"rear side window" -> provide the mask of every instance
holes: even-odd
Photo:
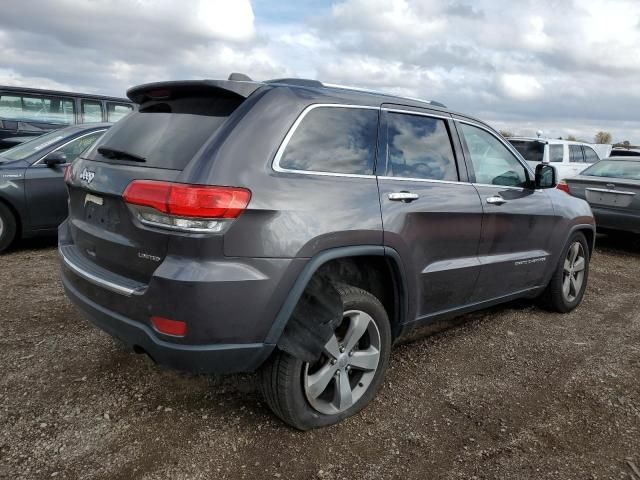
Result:
[[[583,146],[584,151],[585,161],[587,163],[594,163],[600,160],[596,152],[590,147]]]
[[[107,102],[107,121],[114,123],[130,113],[133,109],[132,105],[114,103],[112,102]]]
[[[74,102],[72,99],[52,96],[37,96],[14,94],[0,94],[0,118],[8,120],[27,121],[55,124],[67,125],[75,123],[74,118]]]
[[[543,161],[544,149],[544,143],[538,141],[520,140],[509,140],[510,142],[522,156],[525,160],[533,162],[540,163]]]
[[[388,112],[387,117],[387,176],[423,179],[457,181],[458,177],[455,159],[446,123],[442,119],[423,116]]]
[[[570,162],[583,163],[583,158],[582,149],[580,145],[569,145],[569,158]]]
[[[279,161],[279,166],[286,169],[316,172],[325,172],[349,174],[373,175],[377,136],[378,110],[350,107],[319,107],[308,111],[291,137]]]
[[[221,126],[229,116],[244,100],[240,97],[224,97],[211,95],[200,97],[183,97],[172,100],[144,102],[138,110],[132,113],[111,127],[97,144],[82,155],[89,159],[114,163],[133,163],[138,166],[179,170],[183,170],[195,155]],[[126,154],[105,154],[109,152],[119,152]],[[131,159],[137,158],[138,162]]]
[[[82,113],[83,123],[98,123],[102,122],[102,105],[100,101],[82,100],[81,104],[82,108]]]
[[[550,144],[549,147],[549,162],[560,163],[563,161],[563,152],[564,148],[562,144]]]

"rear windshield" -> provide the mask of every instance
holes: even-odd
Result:
[[[94,147],[85,153],[87,159],[115,163],[136,164],[137,166],[179,170],[183,170],[198,151],[239,105],[243,99],[239,97],[215,97],[193,97],[181,98],[169,101],[156,101],[142,104],[138,111],[133,112],[114,125]]]
[[[542,162],[544,153],[544,143],[536,141],[509,140],[511,144],[515,147],[525,160],[533,162]]]
[[[62,130],[57,130],[34,138],[10,149],[0,152],[0,162],[23,160],[40,151],[54,144],[63,140],[68,134],[68,132],[64,134]]]
[[[586,169],[581,175],[616,178],[623,179],[640,180],[640,161],[610,160],[603,160]]]

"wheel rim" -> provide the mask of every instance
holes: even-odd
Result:
[[[562,290],[565,300],[572,302],[576,300],[580,293],[583,285],[586,266],[586,258],[583,246],[577,241],[571,244],[564,262]]]
[[[303,385],[306,398],[310,405],[319,412],[328,415],[340,413],[348,409],[358,401],[371,385],[379,365],[381,340],[378,328],[372,317],[361,310],[350,310],[343,313],[343,320],[324,347],[321,358],[315,363],[305,363],[303,370]]]
[[[2,216],[0,216],[0,238],[2,238],[4,231],[4,224]]]

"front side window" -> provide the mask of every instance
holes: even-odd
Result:
[[[75,160],[84,151],[92,145],[105,132],[102,130],[85,135],[74,140],[56,150],[65,153],[68,162]]]
[[[82,100],[82,113],[83,123],[98,123],[102,122],[102,105],[100,101],[96,101]]]
[[[0,162],[22,160],[27,158],[54,144],[62,141],[66,136],[57,130],[34,138],[5,151],[0,152]]]
[[[600,160],[596,152],[590,147],[585,146],[583,147],[584,151],[585,161],[587,163],[594,163]]]
[[[377,137],[378,109],[372,109],[337,107],[318,107],[309,111],[301,121],[287,145],[279,161],[279,166],[286,169],[319,172],[372,175],[374,167]]]
[[[569,145],[569,160],[570,162],[579,163],[583,163],[583,158],[582,149],[580,145]]]
[[[20,106],[16,107],[17,104],[13,101],[11,110],[6,117],[4,111],[0,116],[10,120],[29,121],[55,124],[68,125],[74,123],[74,104],[73,100],[59,97],[35,96],[30,96],[24,95],[19,97],[21,101]],[[2,95],[0,102],[6,97]]]
[[[119,120],[128,114],[133,110],[133,106],[126,104],[120,104],[111,102],[107,102],[107,122],[115,122]]]
[[[561,163],[563,160],[563,156],[564,146],[561,144],[550,144],[549,147],[549,161],[555,163]]]
[[[467,124],[459,123],[459,128],[466,144],[467,150],[475,175],[475,182],[481,184],[520,187],[525,187],[529,184],[527,171],[514,154],[492,134],[480,128]]]
[[[446,122],[442,119],[416,115],[388,112],[387,117],[387,140],[388,144],[387,159],[387,176],[424,179],[458,181],[458,175],[454,155]]]

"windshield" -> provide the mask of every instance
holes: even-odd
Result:
[[[597,163],[586,169],[582,174],[587,176],[604,177],[635,180],[640,180],[640,162],[636,161],[613,161],[605,160]]]
[[[10,149],[0,152],[0,162],[23,160],[49,146],[65,138],[65,135],[58,130],[37,137]]]
[[[544,143],[536,141],[518,140],[509,140],[511,144],[515,147],[525,160],[539,163],[543,161],[544,149]]]

